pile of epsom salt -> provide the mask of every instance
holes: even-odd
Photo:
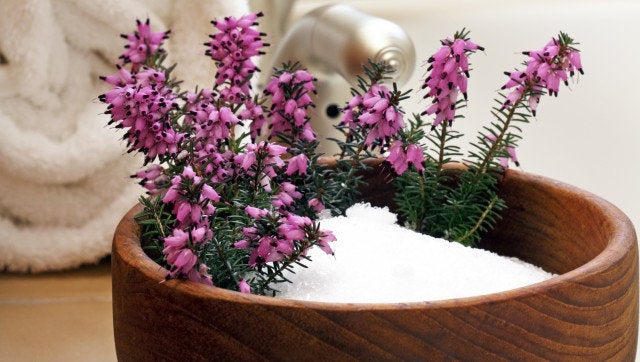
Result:
[[[396,216],[386,208],[373,207],[368,204],[357,204],[347,210],[346,217],[337,217],[321,220],[321,228],[333,231],[337,239],[332,246],[336,255],[327,255],[316,247],[309,254],[312,259],[307,268],[296,266],[294,274],[286,274],[293,283],[283,283],[276,286],[281,291],[280,298],[329,302],[389,303],[398,302],[429,301],[473,296],[503,291],[536,283],[555,276],[537,267],[514,258],[507,258],[488,251],[466,247],[461,244],[431,237],[411,231],[396,224]]]

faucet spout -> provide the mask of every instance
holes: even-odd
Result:
[[[284,36],[272,60],[270,69],[281,66],[282,62],[297,61],[317,78],[316,114],[312,115],[311,124],[316,131],[320,142],[320,152],[331,153],[337,151],[337,146],[325,139],[338,136],[339,132],[332,127],[339,121],[339,109],[350,99],[350,88],[357,84],[357,76],[363,74],[362,66],[370,60],[375,62],[384,61],[394,69],[390,80],[402,85],[409,79],[415,66],[415,51],[412,41],[403,29],[393,22],[367,14],[351,6],[339,4],[320,7],[310,12],[293,25]]]

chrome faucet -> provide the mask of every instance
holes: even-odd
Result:
[[[363,74],[363,67],[370,59],[375,62],[384,61],[394,69],[390,80],[401,85],[409,79],[415,66],[415,50],[412,42],[404,30],[391,21],[369,15],[351,6],[339,4],[320,7],[310,12],[294,24],[277,43],[277,48],[269,64],[263,64],[264,75],[271,76],[274,67],[280,67],[285,62],[300,62],[300,64],[319,79],[316,85],[317,95],[314,100],[316,107],[311,116],[311,124],[318,136],[320,142],[319,151],[332,155],[337,149],[333,142],[325,140],[330,137],[336,137],[341,134],[333,128],[341,119],[340,108],[351,98],[350,89],[357,84],[357,76]],[[263,79],[261,86],[267,81]]]

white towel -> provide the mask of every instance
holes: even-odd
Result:
[[[118,34],[133,32],[136,18],[144,21],[148,16],[155,31],[172,29],[172,36],[166,45],[171,57],[170,62],[177,62],[176,75],[185,80],[184,89],[191,89],[193,85],[210,86],[214,72],[213,62],[203,55],[205,48],[202,44],[214,30],[209,20],[226,15],[239,16],[249,12],[247,2],[243,0],[210,0],[184,2],[169,0],[107,0],[95,1],[73,0],[0,0],[0,227],[0,270],[37,272],[64,269],[96,261],[109,254],[115,226],[144,190],[128,177],[141,167],[141,159],[125,153],[126,146],[119,139],[122,135],[106,125],[108,118],[104,113],[105,106],[97,101],[97,95],[108,90],[109,86],[99,80],[98,76],[116,73],[113,63],[123,51],[124,40]]]

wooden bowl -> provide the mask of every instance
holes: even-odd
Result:
[[[350,304],[295,301],[243,294],[185,281],[172,280],[161,284],[166,271],[147,257],[140,247],[139,229],[132,217],[141,209],[135,206],[121,221],[114,236],[112,261],[114,330],[117,354],[120,361],[169,360],[356,360],[549,360],[631,360],[635,358],[638,329],[638,252],[635,231],[627,217],[613,205],[589,193],[553,180],[509,170],[500,185],[501,194],[509,206],[496,230],[482,241],[482,246],[505,255],[516,256],[560,275],[541,283],[504,292],[474,297],[431,302],[376,304]],[[389,203],[389,186],[376,168],[369,176],[373,178],[363,197],[377,204]]]

